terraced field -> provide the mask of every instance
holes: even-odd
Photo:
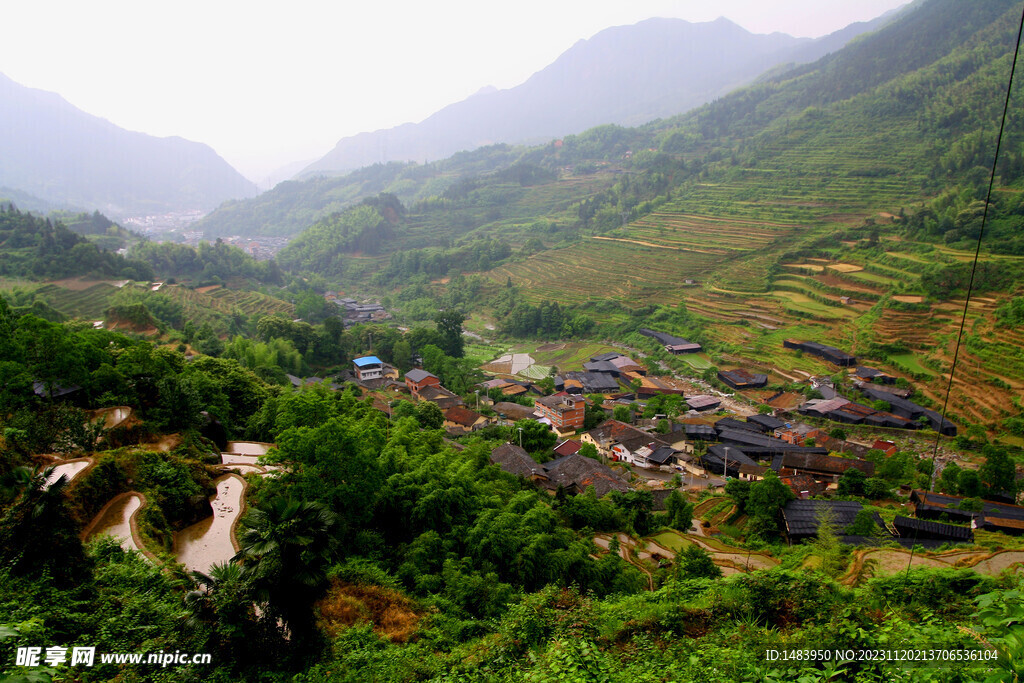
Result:
[[[530,302],[558,301],[564,304],[575,304],[590,300],[615,299],[628,305],[667,304],[679,301],[685,289],[684,279],[705,277],[721,260],[721,256],[678,251],[608,240],[589,240],[566,248],[545,251],[527,260],[506,264],[488,272],[487,276],[496,283],[504,284],[507,278],[523,288],[523,297]]]
[[[41,286],[36,291],[37,296],[44,300],[55,309],[72,318],[77,318],[89,320],[98,320],[103,318],[108,305],[109,297],[118,291],[117,287],[105,282],[98,282],[84,289],[78,288],[68,288],[52,283]]]
[[[248,316],[260,316],[278,314],[290,316],[294,313],[294,305],[258,292],[237,290],[221,287],[203,292],[179,286],[165,286],[161,291],[180,303],[185,310],[186,318],[194,321],[198,325],[210,320],[218,315],[241,313]]]

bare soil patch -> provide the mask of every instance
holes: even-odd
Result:
[[[834,263],[826,267],[837,272],[848,273],[863,271],[863,267],[854,264],[840,263]]]

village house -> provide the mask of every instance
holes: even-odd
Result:
[[[981,529],[988,531],[998,531],[1012,535],[1024,535],[1024,507],[982,499],[982,511],[978,512],[960,509],[959,505],[964,497],[919,490],[912,490],[910,500],[915,504],[914,515],[920,519],[943,519],[954,522],[970,523],[972,528]]]
[[[373,379],[384,378],[384,363],[378,357],[370,355],[352,359],[354,371],[358,381],[362,382]]]
[[[856,357],[851,355],[836,348],[815,342],[810,342],[791,339],[783,340],[783,346],[790,349],[799,350],[822,358],[840,367],[847,367],[855,365],[857,361]]]
[[[609,419],[579,437],[581,442],[593,444],[601,456],[610,460],[615,460],[616,456],[613,451],[614,447],[625,443],[641,445],[644,440],[656,440],[660,441],[660,437],[655,437],[628,424],[613,419]],[[619,459],[625,454],[627,449],[631,453],[631,449],[620,448]]]
[[[455,432],[463,434],[478,430],[487,425],[489,421],[487,417],[474,411],[461,406],[456,406],[450,408],[444,412],[444,428],[450,432]]]
[[[893,441],[879,440],[875,440],[871,447],[871,449],[882,451],[887,456],[893,456],[897,451],[897,446]]]
[[[572,439],[566,439],[559,443],[553,450],[554,455],[557,457],[561,457],[578,453],[582,446],[582,442]]]
[[[717,410],[721,404],[721,400],[715,397],[704,395],[698,395],[686,399],[687,406],[692,410],[698,411],[713,410]]]
[[[731,387],[738,390],[757,388],[766,386],[767,382],[767,375],[763,374],[755,374],[741,368],[732,370],[720,371],[717,374],[719,380]]]
[[[786,427],[786,423],[779,419],[770,415],[759,414],[746,417],[746,422],[762,433],[773,433],[778,429]]]
[[[974,534],[971,528],[921,519],[916,519],[903,516],[896,516],[893,523],[893,527],[899,536],[915,544],[920,543],[927,546],[932,544],[939,545],[946,543],[974,543]]]
[[[894,384],[898,378],[887,374],[877,369],[863,366],[858,366],[854,372],[855,377],[860,380],[866,382],[870,382],[882,384]]]
[[[800,474],[809,474],[819,481],[826,481],[837,482],[840,476],[848,469],[858,469],[867,477],[873,477],[875,470],[875,465],[872,461],[838,457],[815,453],[801,452],[787,452],[781,456],[778,467],[773,459],[773,469],[777,469],[779,474],[795,475]]]
[[[418,399],[435,403],[443,411],[464,404],[463,400],[457,395],[440,385],[426,385],[419,393]]]
[[[621,388],[617,380],[610,374],[604,373],[569,371],[555,379],[555,387],[557,391],[565,391],[572,394],[592,393],[605,394],[619,392]]]
[[[636,391],[637,395],[642,398],[662,394],[672,394],[683,395],[688,388],[688,384],[680,380],[666,376],[644,376],[636,375],[628,379],[637,379],[640,383]]]
[[[788,487],[798,499],[809,499],[816,496],[822,495],[827,489],[827,484],[818,481],[808,474],[804,474],[786,475],[784,474],[779,476],[780,481]]]
[[[699,458],[699,462],[707,472],[721,476],[739,478],[741,466],[755,466],[759,464],[746,455],[743,451],[736,447],[723,444],[710,445],[704,455]]]
[[[544,485],[551,490],[562,488],[567,494],[574,495],[585,493],[588,487],[594,486],[596,497],[600,498],[613,491],[628,492],[629,486],[616,475],[609,467],[598,461],[582,456],[577,453],[547,462],[543,465],[549,481]]]
[[[639,334],[653,338],[660,342],[669,353],[675,354],[696,353],[702,350],[701,345],[679,337],[645,328],[639,328]]]
[[[538,463],[523,449],[516,445],[507,443],[492,450],[490,458],[493,463],[506,472],[522,478],[527,479],[541,485],[546,485],[548,481],[548,476],[544,468]]]
[[[524,419],[535,419],[537,416],[534,408],[511,402],[498,402],[493,405],[493,409],[498,416],[507,424]]]
[[[535,405],[536,411],[549,420],[552,428],[556,433],[561,434],[573,433],[583,427],[585,408],[585,402],[582,397],[574,396],[562,392],[551,396],[535,399]]]
[[[441,383],[438,377],[421,369],[412,369],[407,372],[405,376],[405,381],[413,397],[418,400],[423,389],[430,386],[440,386]]]
[[[852,501],[790,500],[783,509],[783,516],[788,542],[793,543],[816,538],[822,519],[828,519],[838,533],[841,540],[847,544],[877,543],[875,539],[845,535],[845,530],[855,522],[858,513],[864,508],[860,502]],[[872,518],[881,533],[889,534],[887,528],[879,513],[873,513]]]

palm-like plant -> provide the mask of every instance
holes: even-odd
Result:
[[[69,481],[64,474],[50,482],[54,467],[28,477],[23,470],[15,470],[5,485],[9,496],[15,499],[0,518],[0,563],[21,574],[30,574],[49,568],[55,579],[61,582],[74,580],[74,575],[85,563],[84,553],[74,524],[67,513],[65,491]]]
[[[264,507],[253,509],[241,520],[240,549],[232,561],[240,563],[258,602],[265,604],[268,616],[280,618],[292,633],[293,640],[312,630],[312,601],[326,580],[326,570],[334,556],[336,517],[324,504],[281,497],[273,500]]]

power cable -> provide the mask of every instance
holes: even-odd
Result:
[[[983,215],[970,275],[961,322],[959,329],[944,400],[933,451],[933,471],[931,489],[934,490],[938,472],[934,467],[940,441],[942,428],[945,423],[950,395],[966,322],[967,315],[972,292],[990,205],[996,171],[1007,114],[1011,96],[1014,75],[1021,43],[1021,37],[1024,32],[1024,8],[1023,8],[1008,82],[1006,95],[985,202]]]

